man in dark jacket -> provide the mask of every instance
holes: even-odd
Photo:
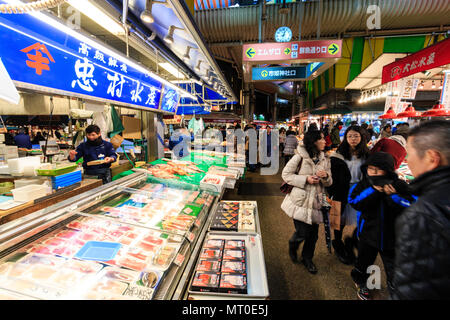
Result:
[[[450,185],[450,121],[430,121],[411,129],[407,142],[408,164],[415,178],[411,184],[412,192],[418,196],[418,201],[408,209],[398,218],[396,228],[395,266],[392,299],[450,299],[450,199],[449,195]]]
[[[394,159],[390,154],[383,152],[378,152],[371,155],[361,169],[364,175],[362,180],[356,185],[350,189],[348,201],[358,212],[357,234],[359,238],[358,255],[354,268],[351,273],[352,278],[358,287],[358,297],[363,300],[370,300],[370,292],[366,285],[368,277],[367,268],[375,263],[376,257],[380,253],[386,273],[389,291],[392,287],[395,240],[395,221],[404,209],[415,201],[409,192],[408,186],[404,181],[400,180],[394,170]]]
[[[77,161],[81,158],[83,158],[83,167],[87,175],[92,175],[96,176],[103,181],[104,184],[112,181],[110,166],[118,158],[111,143],[103,140],[100,132],[100,128],[96,125],[89,125],[86,130],[87,141],[80,144],[75,150],[71,150],[69,154],[69,161]],[[94,161],[103,159],[104,163],[96,165],[88,165],[88,162]]]
[[[26,131],[26,129],[20,129],[19,132],[14,138],[15,143],[19,149],[20,148],[31,149],[32,147],[32,145],[30,137]]]

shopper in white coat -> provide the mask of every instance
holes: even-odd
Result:
[[[323,222],[321,210],[323,197],[325,191],[324,187],[330,186],[332,182],[329,159],[325,156],[324,151],[326,143],[322,132],[318,131],[309,131],[304,135],[303,145],[299,145],[294,156],[287,164],[283,170],[282,177],[285,182],[293,186],[291,193],[286,196],[280,208],[294,221],[295,231],[289,242],[289,254],[292,261],[297,263],[297,251],[301,243],[304,241],[302,253],[302,262],[310,273],[314,274],[317,273],[317,269],[312,260],[318,236],[318,230],[319,224]],[[301,166],[299,172],[295,173],[301,161]]]

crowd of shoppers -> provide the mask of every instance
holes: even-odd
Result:
[[[450,121],[439,120],[422,123],[410,130],[408,124],[401,124],[393,129],[391,125],[385,125],[376,144],[369,150],[368,143],[374,136],[373,127],[352,125],[346,129],[342,143],[339,136],[343,123],[337,122],[327,137],[328,127],[321,131],[311,125],[300,143],[294,134],[286,133],[283,155],[286,163],[282,173],[282,179],[293,187],[282,203],[281,208],[294,222],[295,231],[289,241],[289,256],[293,262],[298,263],[297,252],[302,242],[302,263],[311,274],[318,272],[313,260],[319,225],[322,221],[320,210],[323,205],[323,195],[338,203],[337,209],[340,214],[340,226],[334,230],[333,248],[338,260],[345,264],[354,266],[349,275],[358,289],[357,294],[360,299],[367,300],[372,298],[371,288],[367,286],[368,268],[375,263],[376,256],[380,255],[384,265],[390,299],[448,299],[450,295],[450,278],[448,274],[450,267],[450,200],[447,193],[450,188]],[[399,178],[396,171],[406,158],[414,179],[409,184]],[[341,240],[344,228],[352,228],[351,236]],[[328,157],[324,152],[328,145],[337,150]]]

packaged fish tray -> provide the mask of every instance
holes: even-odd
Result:
[[[196,271],[207,272],[216,272],[216,273],[221,271],[221,260],[217,259],[200,259],[196,268]]]
[[[222,262],[221,271],[223,273],[246,273],[246,262],[244,261],[239,261],[225,260]]]
[[[219,292],[230,293],[243,294],[247,294],[247,278],[246,274],[232,273],[226,273],[222,272],[221,275],[220,283],[219,288]]]
[[[220,273],[197,272],[196,272],[191,286],[191,290],[195,291],[204,292],[217,292],[219,287],[220,279]]]

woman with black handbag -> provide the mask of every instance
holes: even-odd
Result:
[[[326,143],[322,132],[318,131],[308,131],[305,135],[303,141],[303,145],[299,145],[294,156],[286,165],[282,172],[282,179],[291,187],[283,189],[292,189],[286,196],[280,208],[294,221],[295,231],[289,242],[289,254],[291,259],[294,263],[298,262],[297,257],[297,251],[301,243],[304,241],[302,253],[302,262],[310,273],[314,274],[317,273],[317,269],[312,260],[314,255],[315,247],[318,237],[318,228],[323,219],[321,211],[324,188],[332,184],[332,180],[329,161],[326,157],[323,151]]]

